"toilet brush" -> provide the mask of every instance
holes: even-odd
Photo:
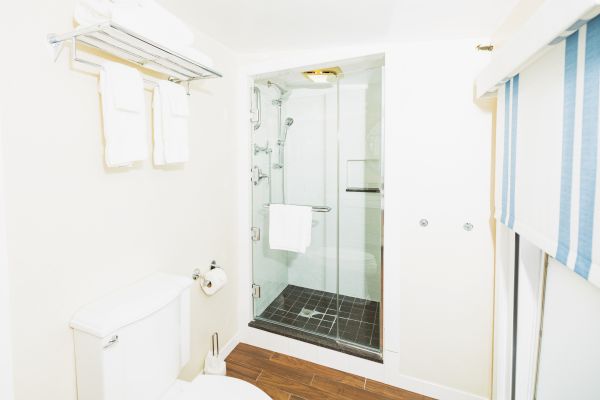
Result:
[[[211,348],[208,352],[205,360],[204,373],[206,375],[226,375],[226,364],[224,360],[219,360],[219,339],[218,334],[216,331],[211,337]]]

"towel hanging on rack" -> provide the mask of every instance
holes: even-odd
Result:
[[[121,64],[107,61],[103,63],[100,75],[99,88],[101,96],[105,143],[105,159],[107,166],[114,167],[131,165],[135,161],[147,159],[146,120],[143,81],[141,75],[137,70]]]
[[[188,124],[189,112],[188,97],[183,86],[167,81],[159,81],[158,85],[154,90],[153,106],[154,110],[153,114],[154,126],[154,149],[153,156],[155,165],[161,165],[175,163],[182,163],[188,161]]]

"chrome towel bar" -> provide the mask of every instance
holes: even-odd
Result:
[[[309,206],[311,207],[313,212],[327,213],[331,211],[332,208],[327,206]],[[270,204],[264,204],[264,208],[269,208]]]

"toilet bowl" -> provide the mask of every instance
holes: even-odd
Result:
[[[190,293],[191,279],[167,274],[156,274],[144,280],[82,308],[72,319],[71,326],[74,330],[78,400],[232,400],[236,399],[251,400],[270,400],[269,396],[256,387],[244,381],[230,377],[201,375],[189,383],[176,378],[190,360]]]

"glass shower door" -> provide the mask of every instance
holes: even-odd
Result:
[[[339,339],[345,344],[363,347],[368,350],[380,351],[381,345],[382,251],[383,198],[382,139],[382,92],[383,67],[378,67],[344,75],[339,84],[339,194],[339,278]]]
[[[252,166],[254,170],[252,217],[255,232],[260,231],[260,239],[253,240],[253,283],[259,287],[260,296],[254,299],[255,324],[266,323],[271,330],[292,329],[314,335],[332,338],[337,338],[337,189],[337,164],[336,160],[337,144],[337,85],[288,89],[283,85],[258,81],[254,84],[260,92],[260,100],[262,121],[260,127],[253,132]],[[284,204],[313,206],[312,219],[311,243],[304,253],[270,249],[269,243],[269,204]]]

